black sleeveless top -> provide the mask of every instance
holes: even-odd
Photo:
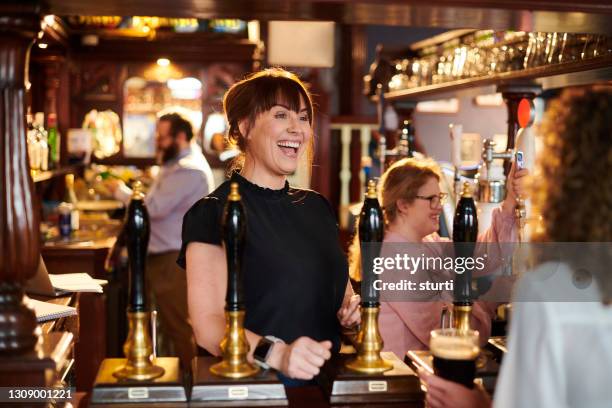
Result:
[[[177,263],[185,269],[186,248],[191,241],[222,245],[221,222],[231,182],[238,182],[247,219],[246,238],[243,259],[243,272],[246,309],[245,328],[263,336],[272,335],[280,338],[289,343],[302,336],[308,336],[318,341],[332,340],[335,351],[339,349],[340,327],[336,314],[341,305],[348,280],[348,265],[338,240],[338,228],[331,208],[326,199],[314,191],[290,188],[287,182],[282,190],[274,190],[257,186],[235,172],[231,178],[210,194],[193,205],[183,218],[182,245]]]

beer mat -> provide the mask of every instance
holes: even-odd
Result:
[[[477,363],[476,377],[497,377],[499,370],[499,363],[496,362],[492,353],[488,350],[482,349],[479,357]],[[433,357],[429,351],[425,350],[413,350],[406,353],[406,362],[415,369],[422,368],[431,373],[433,373]],[[484,356],[484,364],[481,363]]]
[[[392,352],[381,352],[380,354],[383,359],[393,364],[393,369],[392,369],[382,374],[384,375],[417,375],[410,367],[400,360],[398,356]]]

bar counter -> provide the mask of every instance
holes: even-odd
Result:
[[[105,260],[116,241],[121,229],[121,220],[82,220],[80,229],[74,233],[69,239],[64,240],[57,238],[46,241],[43,246],[41,252],[49,273],[55,274],[70,273],[87,273],[97,279],[106,279],[106,272],[104,268]]]
[[[73,234],[72,238],[65,240],[55,239],[45,242],[41,249],[42,255],[49,273],[53,274],[76,273],[87,273],[95,279],[109,279],[105,270],[105,260],[115,243],[121,229],[121,222],[117,220],[82,220],[80,230]],[[77,305],[79,316],[78,329],[79,337],[75,339],[75,357],[78,374],[76,378],[76,386],[78,391],[87,391],[91,389],[98,368],[103,359],[107,356],[108,348],[107,327],[113,328],[112,322],[107,322],[107,316],[112,317],[113,312],[107,312],[108,295],[106,289],[104,294],[94,293],[79,293]]]
[[[397,403],[365,404],[352,404],[330,405],[322,391],[318,386],[306,386],[298,387],[286,388],[287,397],[289,402],[288,407],[295,408],[320,408],[335,407],[337,408],[350,407],[374,408],[379,407],[383,408],[390,407],[421,408],[425,406],[424,402],[415,403],[401,402]],[[155,406],[172,407],[183,407],[192,406],[188,403],[178,403],[176,404],[155,404]],[[92,394],[87,394],[86,398],[80,401],[78,407],[84,407],[89,406],[89,400]],[[154,405],[151,403],[144,403],[140,404],[129,404],[130,407],[148,407]],[[109,404],[104,406],[111,407],[128,406],[126,405],[113,405]],[[227,406],[240,406],[238,405],[220,405],[209,405],[218,407]],[[93,407],[100,407],[103,405],[90,405]],[[264,400],[261,406],[266,406]]]

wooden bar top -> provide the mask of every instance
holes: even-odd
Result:
[[[49,273],[57,274],[68,273],[80,273],[85,272],[98,279],[106,279],[106,272],[104,268],[104,262],[108,254],[115,243],[122,227],[121,220],[106,220],[102,221],[85,223],[71,238],[66,240],[54,239],[45,242],[41,252]]]

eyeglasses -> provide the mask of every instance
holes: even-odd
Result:
[[[436,195],[426,196],[420,196],[418,195],[414,197],[416,198],[426,200],[430,202],[430,208],[434,209],[435,208],[439,206],[437,205],[444,204],[448,195],[447,193],[440,193]]]

